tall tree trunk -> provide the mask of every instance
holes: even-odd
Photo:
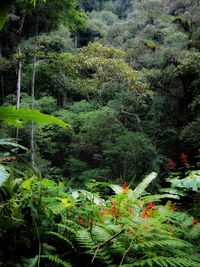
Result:
[[[25,13],[24,11],[22,18],[19,31],[19,35],[18,50],[18,58],[19,58],[18,62],[18,66],[17,81],[17,99],[16,108],[19,109],[20,109],[20,105],[21,89],[21,83],[22,67],[22,57],[21,42],[21,38],[22,30],[24,25],[25,17]],[[19,128],[17,128],[16,131],[16,142],[17,142],[19,134]]]
[[[18,67],[17,82],[17,99],[16,108],[18,109],[20,108],[20,104],[21,88],[21,80],[22,66],[21,51],[21,39],[20,42],[18,45],[18,52],[19,58]]]
[[[37,13],[36,24],[35,38],[34,43],[34,49],[33,66],[32,76],[31,93],[31,109],[34,110],[35,106],[35,84],[36,66],[37,56],[36,52],[37,46],[38,28],[38,15]],[[33,166],[35,163],[35,144],[34,135],[35,129],[35,125],[32,121],[31,130],[31,162]]]
[[[21,42],[21,37],[22,31],[24,24],[25,17],[25,13],[23,13],[23,14],[20,26],[19,32],[19,36],[18,51],[18,58],[19,56],[18,65],[18,73],[17,77],[18,75],[17,82],[17,101],[16,106],[18,110],[20,108],[20,104],[21,88],[21,82],[22,66],[22,59]]]

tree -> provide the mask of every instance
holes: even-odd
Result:
[[[111,168],[115,175],[115,177],[119,177],[122,180],[130,180],[135,179],[137,182],[140,177],[151,170],[158,169],[158,157],[156,149],[149,138],[147,138],[144,134],[137,132],[126,132],[121,135],[117,136],[113,142],[104,142],[104,149],[103,153],[108,162],[107,163]]]

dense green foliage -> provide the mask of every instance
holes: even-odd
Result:
[[[18,0],[16,1],[1,1],[0,8],[0,159],[0,266],[10,267],[87,266],[109,266],[196,267],[200,265],[199,249],[200,225],[199,227],[200,150],[200,0],[194,0],[46,0]]]
[[[88,12],[87,30],[84,20],[85,15],[76,9],[75,13],[71,12],[75,6],[75,1],[71,1],[68,7],[64,0],[56,3],[52,0],[45,5],[39,2],[34,12],[32,7],[24,1],[19,2],[14,13],[9,16],[9,20],[1,34],[1,97],[3,105],[13,105],[17,102],[13,89],[16,85],[17,76],[13,78],[14,70],[18,68],[18,62],[22,59],[22,82],[21,107],[28,108],[31,102],[29,96],[32,80],[32,60],[34,53],[34,33],[37,13],[39,17],[39,32],[36,52],[37,58],[35,88],[35,107],[43,112],[57,115],[73,127],[69,130],[65,131],[47,127],[38,126],[36,130],[37,163],[44,162],[57,169],[57,174],[66,175],[71,178],[82,179],[95,175],[96,178],[127,179],[138,178],[143,174],[156,170],[167,171],[167,165],[162,163],[169,158],[175,159],[183,151],[193,158],[193,154],[199,145],[199,57],[198,35],[199,23],[197,15],[199,8],[198,1],[187,1],[187,3],[178,1],[125,1],[79,1],[78,6]],[[25,21],[22,31],[22,51],[20,56],[16,50],[16,46],[19,41],[18,31],[23,12],[26,12]],[[28,127],[20,132],[19,138],[28,145],[27,135]],[[57,160],[57,154],[62,154],[62,160]],[[32,20],[33,26],[29,26]],[[9,137],[11,132],[7,130]],[[120,154],[123,149],[124,155]],[[49,134],[47,139],[47,129]]]

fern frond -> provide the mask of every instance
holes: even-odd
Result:
[[[108,250],[104,248],[100,248],[97,252],[96,258],[100,259],[100,260],[108,266],[112,266],[110,265],[114,262],[113,261],[110,254]]]
[[[33,258],[28,259],[26,258],[22,258],[23,263],[27,264],[26,265],[26,266],[31,267],[36,267],[39,259],[39,256],[37,255]]]
[[[81,229],[79,230],[78,230],[76,234],[76,238],[80,246],[86,248],[94,248],[96,244],[94,242],[90,234],[87,229]]]
[[[48,260],[60,265],[64,266],[65,267],[71,267],[73,266],[69,263],[60,259],[58,256],[54,255],[41,255],[41,258],[45,258],[48,259]]]
[[[59,230],[62,231],[63,231],[63,230],[68,232],[69,233],[76,234],[76,230],[74,229],[77,229],[77,225],[76,224],[74,228],[74,224],[73,226],[71,225],[67,226],[69,225],[61,224],[57,224]]]
[[[193,239],[200,239],[200,223],[199,223],[195,225],[194,225],[191,230],[189,234],[189,237]]]
[[[167,247],[168,249],[172,248],[184,249],[188,249],[192,247],[193,246],[189,243],[179,239],[164,239],[162,240],[154,240],[143,242],[138,244],[141,248],[145,248],[147,249],[157,247],[164,248],[166,251]]]
[[[71,248],[75,250],[75,248],[72,242],[67,238],[61,234],[56,232],[50,231],[48,232],[47,233],[47,234],[52,235],[66,242]]]
[[[108,230],[104,228],[99,226],[96,226],[92,228],[92,237],[97,243],[106,241],[106,240],[110,239],[112,235],[110,234]]]
[[[65,128],[70,125],[67,125],[66,123],[59,119],[51,115],[43,114],[40,112],[36,110],[24,109],[17,110],[15,107],[11,106],[7,107],[2,107],[1,105],[0,110],[0,120],[2,120],[7,123],[14,126],[21,127],[23,124],[23,122],[29,122],[31,121],[43,124],[49,124],[54,123],[64,128]]]
[[[156,257],[150,258],[144,260],[140,260],[133,263],[132,266],[148,266],[155,267],[159,266],[164,267],[199,267],[199,263],[190,259],[191,258],[185,257],[169,257],[160,256]],[[124,267],[128,265],[123,265]]]

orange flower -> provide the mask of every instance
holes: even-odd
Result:
[[[151,213],[149,212],[153,209],[156,209],[155,203],[154,205],[151,201],[146,208],[146,210],[145,208],[142,212],[141,218],[146,219],[146,217],[151,218],[153,217]]]
[[[127,194],[128,187],[128,183],[126,182],[125,181],[122,185],[122,194]]]
[[[118,217],[118,207],[116,206],[114,201],[111,201],[111,205],[110,212],[112,215],[116,217],[117,215]]]

